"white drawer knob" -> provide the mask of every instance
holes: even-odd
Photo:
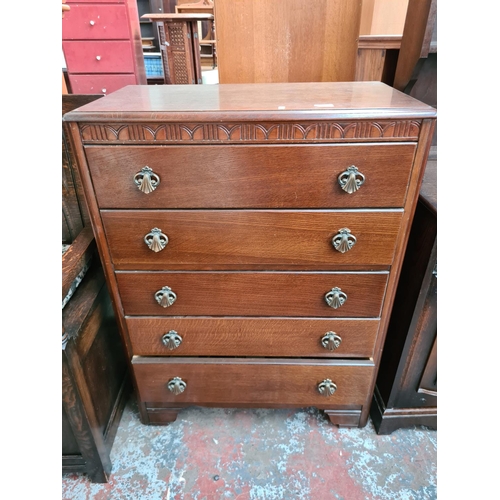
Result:
[[[96,60],[99,60],[97,61],[101,60],[101,56],[97,55],[99,56],[96,56]]]
[[[95,25],[95,21],[91,20],[89,24],[92,26]]]

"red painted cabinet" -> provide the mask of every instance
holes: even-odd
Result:
[[[72,94],[108,94],[124,86],[138,84],[142,85],[147,84],[142,47],[139,20],[136,0],[109,0],[103,1],[67,0],[70,9],[62,19],[62,45]]]

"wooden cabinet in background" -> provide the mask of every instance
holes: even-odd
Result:
[[[62,20],[62,46],[67,68],[67,72],[72,94],[108,94],[128,85],[146,84],[145,70],[136,0],[67,0],[70,9]]]
[[[158,54],[160,50],[160,43],[158,33],[157,23],[154,22],[147,19],[142,18],[143,14],[152,13],[157,14],[174,13],[175,11],[176,0],[137,0],[138,14],[140,21],[141,36],[143,41],[147,39],[152,39],[151,46],[145,45],[143,43],[143,50],[147,53],[153,51]]]
[[[199,21],[213,21],[213,15],[204,13],[191,13],[155,14],[151,13],[143,15],[140,19],[147,19],[156,23],[158,28],[160,48],[163,66],[164,84],[202,84],[202,75],[200,45],[200,36],[198,25]]]
[[[402,36],[397,35],[391,36],[369,35],[360,35],[358,45],[355,81],[380,81],[392,86],[396,69],[400,45]]]
[[[75,259],[75,254],[89,256],[90,267],[64,308],[62,314],[63,333],[62,344],[62,472],[86,472],[92,482],[107,482],[111,469],[110,452],[125,404],[130,394],[130,385],[126,360],[106,283],[96,250],[91,228],[87,227],[81,231],[67,252],[63,256],[63,285],[69,275],[77,276],[83,262]],[[67,292],[63,286],[63,299]]]
[[[378,434],[388,434],[398,428],[419,425],[437,428],[437,193],[436,188],[437,166],[437,158],[431,156],[428,162],[409,239],[393,310],[387,333],[386,343],[381,361],[381,367],[377,380],[371,412],[371,417]]]
[[[62,233],[63,245],[62,268],[62,331],[62,472],[85,472],[92,482],[107,482],[111,469],[110,452],[123,410],[130,393],[130,379],[117,325],[85,204],[73,148],[67,134],[67,127],[63,123],[63,216]],[[63,114],[75,108],[103,97],[102,95],[81,95],[67,94],[62,96]]]
[[[217,43],[217,61],[220,83],[324,82],[329,81],[354,81],[355,74],[361,11],[361,3],[350,0],[328,0],[313,3],[302,0],[272,1],[265,0],[215,0],[215,28]]]

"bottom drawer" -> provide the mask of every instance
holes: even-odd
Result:
[[[190,404],[233,404],[314,406],[322,408],[334,405],[363,405],[367,399],[374,368],[373,363],[366,361],[353,362],[317,360],[313,361],[276,359],[271,360],[224,358],[215,360],[204,358],[194,358],[187,362],[185,358],[145,358],[135,356],[132,361],[141,402],[149,403]],[[328,380],[335,384],[335,391],[331,393],[332,386]]]

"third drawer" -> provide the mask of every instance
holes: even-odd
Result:
[[[303,318],[224,318],[202,317],[195,318],[183,317],[160,318],[156,317],[127,317],[126,322],[134,356],[242,356],[265,357],[325,357],[368,358],[372,357],[380,320],[372,319],[359,320],[347,319]]]
[[[142,316],[146,315],[161,316],[274,316],[299,317],[379,317],[389,274],[388,272],[324,272],[320,273],[304,272],[117,272],[116,277],[125,315]],[[336,309],[327,304],[327,296],[336,302]],[[162,300],[167,303],[172,299],[165,307],[159,304]],[[339,305],[337,299],[343,298],[343,303]]]

